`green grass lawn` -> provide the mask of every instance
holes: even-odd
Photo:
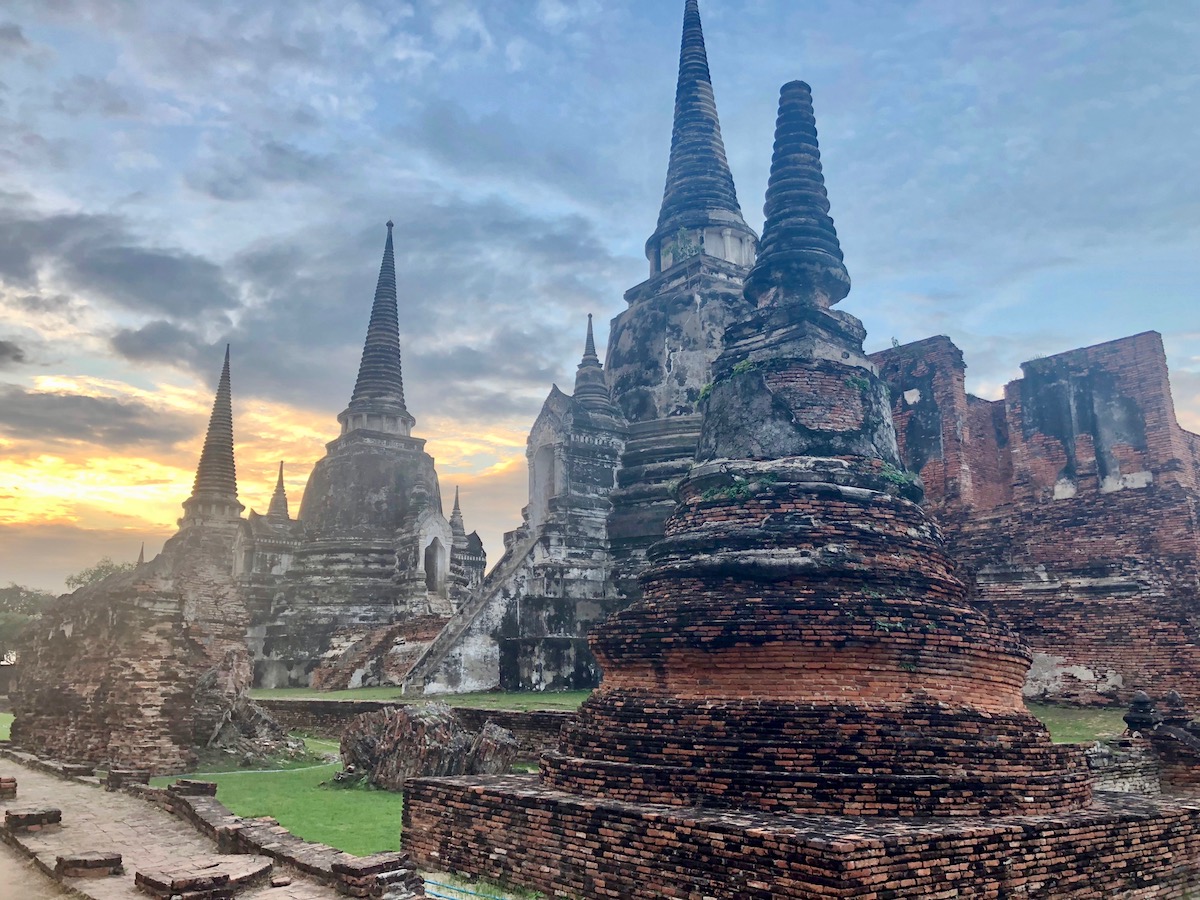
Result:
[[[15,716],[11,713],[0,713],[0,740],[6,740],[10,739],[11,727]]]
[[[293,833],[305,839],[319,842],[359,855],[399,849],[402,803],[401,794],[383,791],[323,786],[341,768],[340,763],[318,764],[288,761],[279,765],[284,771],[197,772],[195,776],[218,784],[217,798],[235,814],[247,817],[271,816]],[[338,742],[311,738],[305,738],[309,751],[337,754]],[[152,779],[157,787],[173,782],[174,776]]]
[[[408,703],[417,703],[441,700],[453,706],[503,710],[576,710],[590,694],[589,690],[554,692],[483,692],[432,696],[422,695],[402,695],[398,687],[373,687],[348,690],[322,692],[304,688],[255,689],[250,692],[253,699],[393,700]]]
[[[1048,728],[1054,743],[1067,743],[1090,742],[1119,735],[1126,728],[1122,717],[1126,710],[1122,708],[1100,708],[1080,709],[1034,703],[1028,703],[1028,710]]]

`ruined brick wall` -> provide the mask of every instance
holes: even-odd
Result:
[[[380,700],[347,700],[323,699],[295,700],[268,699],[255,701],[288,730],[327,735],[340,735],[346,724],[361,714],[405,704]],[[514,733],[522,753],[536,754],[557,744],[562,726],[574,718],[574,713],[562,711],[541,711],[493,710],[464,707],[452,707],[456,716],[468,730],[479,732],[489,720]]]
[[[465,871],[562,897],[707,897],[734,900],[845,898],[944,898],[974,896],[1020,896],[1045,900],[1135,898],[1180,900],[1189,895],[1192,874],[1187,861],[1200,855],[1200,812],[1182,807],[1162,808],[1149,799],[1129,794],[1105,794],[1093,808],[1072,815],[975,820],[972,825],[888,822],[887,829],[855,817],[783,820],[743,811],[729,814],[570,798],[515,779],[475,779],[468,790],[456,789],[461,779],[419,779],[407,784],[402,835],[404,848],[420,867]]]
[[[13,693],[14,713],[13,742],[19,749],[58,759],[151,769],[156,772],[184,772],[195,763],[195,747],[205,745],[237,698],[250,686],[251,670],[244,634],[247,617],[231,573],[232,528],[206,526],[189,528],[170,540],[158,558],[132,572],[119,574],[60,599],[40,620],[37,633],[22,654],[22,672]]]
[[[936,338],[873,355],[889,385],[905,464],[923,475],[931,509],[942,523],[961,574],[972,582],[975,600],[1022,635],[1036,653],[1026,689],[1027,695],[1085,703],[1123,701],[1137,688],[1157,696],[1177,686],[1194,701],[1200,663],[1200,494],[1197,490],[1197,437],[1177,426],[1161,337],[1151,332],[1024,363],[1023,378],[1010,383],[1001,402],[966,396],[948,339]],[[947,461],[964,463],[957,483],[946,476]],[[965,419],[948,422],[945,411],[965,409]],[[928,387],[933,399],[911,393]],[[941,451],[929,453],[935,434]]]

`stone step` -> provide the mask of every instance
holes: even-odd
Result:
[[[265,880],[272,873],[273,863],[268,857],[254,855],[216,855],[181,861],[176,864],[158,869],[138,870],[135,874],[135,885],[146,894],[165,900],[178,896],[190,900],[229,900],[236,892]]]
[[[60,809],[52,807],[25,807],[6,810],[4,828],[11,833],[31,833],[51,829],[56,829],[61,825],[62,814]]]
[[[55,870],[56,877],[64,878],[98,878],[124,874],[122,854],[114,852],[85,851],[57,856]]]

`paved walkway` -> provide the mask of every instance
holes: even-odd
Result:
[[[18,835],[25,850],[35,853],[39,861],[52,870],[59,855],[89,851],[114,851],[122,853],[126,875],[96,879],[70,879],[63,883],[94,900],[146,900],[147,895],[134,888],[135,871],[177,867],[183,861],[217,856],[216,847],[187,823],[142,800],[119,792],[109,793],[99,787],[61,779],[5,759],[0,761],[0,774],[16,776],[19,785],[17,800],[0,802],[0,809],[51,805],[62,811],[62,827],[56,831]],[[291,871],[277,869],[275,873],[290,876],[292,884],[275,888],[265,886],[250,888],[238,894],[239,900],[331,900],[341,897],[332,886],[324,885]],[[0,897],[7,897],[4,885],[0,885]]]

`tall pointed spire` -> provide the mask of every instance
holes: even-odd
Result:
[[[753,257],[754,235],[743,220],[722,139],[697,0],[686,0],[669,165],[657,230],[647,243],[647,255],[655,272],[702,252],[741,264],[749,264]]]
[[[746,296],[759,304],[808,302],[828,309],[849,293],[850,281],[832,219],[823,176],[810,86],[800,80],[785,84],[781,90],[772,165],[764,209],[765,222],[757,260],[746,282]]]
[[[399,340],[398,303],[392,230],[395,224],[389,220],[387,224],[387,236],[359,371],[349,406],[339,417],[344,433],[359,428],[408,435],[415,421],[406,409]]]
[[[460,504],[459,489],[456,485],[453,508],[449,521],[457,545],[459,537],[464,538],[466,535],[464,521]]]
[[[283,477],[284,462],[280,461],[277,482],[269,506],[267,516],[274,519],[286,521],[290,520],[288,504]]]
[[[593,333],[592,315],[588,313],[588,322],[583,357],[577,369],[573,398],[580,404],[590,410],[611,415],[615,413],[615,408],[612,402],[606,376],[596,350]]]
[[[144,543],[143,541],[140,548],[139,553],[135,566],[140,567],[145,564]]]
[[[191,496],[183,504],[185,510],[184,525],[212,519],[221,520],[237,519],[244,508],[238,500],[233,442],[230,367],[230,349],[227,345],[222,369]]]

